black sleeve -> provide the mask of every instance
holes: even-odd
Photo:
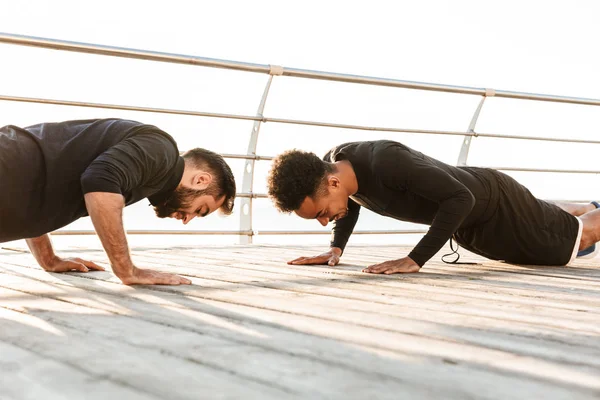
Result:
[[[451,237],[471,211],[475,203],[475,198],[469,189],[449,173],[425,158],[419,153],[414,153],[402,146],[389,146],[377,160],[377,171],[381,171],[381,179],[383,184],[393,190],[406,191],[434,202],[440,205],[438,211],[427,233],[419,242],[408,256],[421,266],[437,253]]]
[[[345,217],[333,222],[333,227],[331,236],[330,247],[337,247],[341,248],[343,252],[357,222],[360,210],[360,205],[355,202],[350,198],[348,201],[348,213]]]
[[[330,247],[339,247],[343,252],[357,222],[360,210],[360,205],[350,199],[348,201],[348,214],[344,218],[333,222],[333,227],[330,242]],[[327,162],[332,162],[332,156],[333,148],[322,159]]]
[[[159,133],[143,132],[130,137],[120,142],[99,155],[88,167],[81,176],[81,182],[83,193],[96,192],[105,192],[125,194],[136,188],[143,186],[152,186],[162,181],[176,163],[179,156],[177,148],[174,143],[165,136]]]

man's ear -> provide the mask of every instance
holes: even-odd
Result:
[[[192,182],[193,188],[199,190],[203,190],[207,188],[210,184],[212,181],[212,176],[210,173],[206,172],[197,172],[193,177]]]
[[[328,186],[332,188],[339,188],[341,185],[341,183],[338,177],[334,175],[329,175],[328,178]]]

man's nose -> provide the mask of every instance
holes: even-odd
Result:
[[[327,226],[328,222],[329,224],[329,219],[326,217],[320,217],[316,219],[321,223],[322,226]]]
[[[183,224],[185,225],[195,218],[195,215],[185,214],[182,220]]]

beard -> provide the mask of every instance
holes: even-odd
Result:
[[[181,187],[178,187],[164,204],[153,207],[158,218],[165,218],[169,217],[174,213],[183,209],[189,208],[194,200],[198,197],[209,193],[205,190],[199,190]]]

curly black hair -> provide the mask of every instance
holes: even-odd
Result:
[[[233,212],[234,201],[236,196],[236,185],[232,171],[227,163],[222,156],[209,150],[201,148],[194,148],[184,153],[183,157],[186,162],[191,162],[196,168],[203,169],[212,174],[213,179],[216,184],[212,184],[207,188],[206,193],[211,195],[217,199],[225,195],[224,203],[219,209],[222,214],[229,215]]]
[[[282,212],[291,212],[299,209],[303,201],[308,197],[314,198],[320,190],[325,188],[323,184],[326,175],[334,170],[334,166],[322,160],[314,153],[294,149],[285,152],[276,157],[273,161],[267,179],[269,196],[275,204],[275,207]]]

